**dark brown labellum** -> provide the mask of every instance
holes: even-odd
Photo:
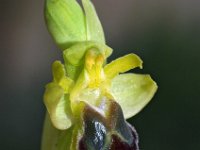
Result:
[[[79,142],[79,150],[139,150],[138,143],[138,137],[135,129],[129,124],[125,121],[120,105],[114,101],[110,101],[109,111],[108,116],[105,117],[101,114],[89,106],[86,106],[83,113],[84,113],[83,117],[84,125],[84,133],[80,141]]]

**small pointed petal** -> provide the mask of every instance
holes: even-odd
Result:
[[[106,75],[107,78],[111,79],[120,73],[123,73],[130,70],[131,69],[138,67],[142,68],[142,61],[137,55],[133,54],[130,54],[126,55],[115,60],[108,64],[104,67],[104,71]]]
[[[73,84],[73,80],[67,77],[66,74],[64,66],[60,61],[55,61],[52,66],[52,71],[55,84],[56,82],[59,85],[64,89],[64,93],[69,93],[69,91]]]

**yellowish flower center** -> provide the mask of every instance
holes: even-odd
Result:
[[[90,80],[89,84],[89,88],[95,88],[99,87],[101,83],[104,79],[105,77],[104,72],[102,67],[105,59],[104,55],[100,53],[100,52],[95,49],[93,49],[89,50],[86,54],[85,63],[85,67],[88,73]]]

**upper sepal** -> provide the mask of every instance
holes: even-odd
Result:
[[[96,13],[95,9],[90,0],[82,0],[84,11],[82,9],[76,0],[46,0],[45,3],[45,18],[48,29],[54,40],[61,50],[65,50],[71,46],[80,42],[91,41],[96,42],[101,44],[105,44],[104,32],[99,19]]]
[[[89,41],[93,41],[103,44],[105,44],[105,39],[103,30],[102,26],[95,9],[92,3],[91,4],[91,0],[82,0],[82,2],[85,14],[86,19],[86,23],[87,39]]]
[[[83,12],[76,0],[46,0],[45,3],[45,18],[48,29],[52,36],[54,40],[61,50],[64,50],[74,44],[78,42],[85,41],[87,38],[85,21],[85,17]]]

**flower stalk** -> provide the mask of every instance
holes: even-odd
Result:
[[[144,108],[153,96],[157,89],[156,84],[149,75],[145,75],[129,73],[124,73],[137,67],[142,68],[142,60],[136,55],[132,53],[119,58],[107,64],[107,59],[113,52],[112,48],[106,45],[102,27],[93,5],[90,0],[82,0],[83,10],[76,0],[45,0],[45,16],[47,27],[55,42],[62,51],[63,57],[63,62],[57,60],[53,63],[52,68],[53,80],[46,85],[46,89],[44,95],[44,102],[47,109],[43,132],[42,145],[41,150],[122,150],[138,150],[138,137],[136,131],[125,119],[129,118],[135,115]]]

